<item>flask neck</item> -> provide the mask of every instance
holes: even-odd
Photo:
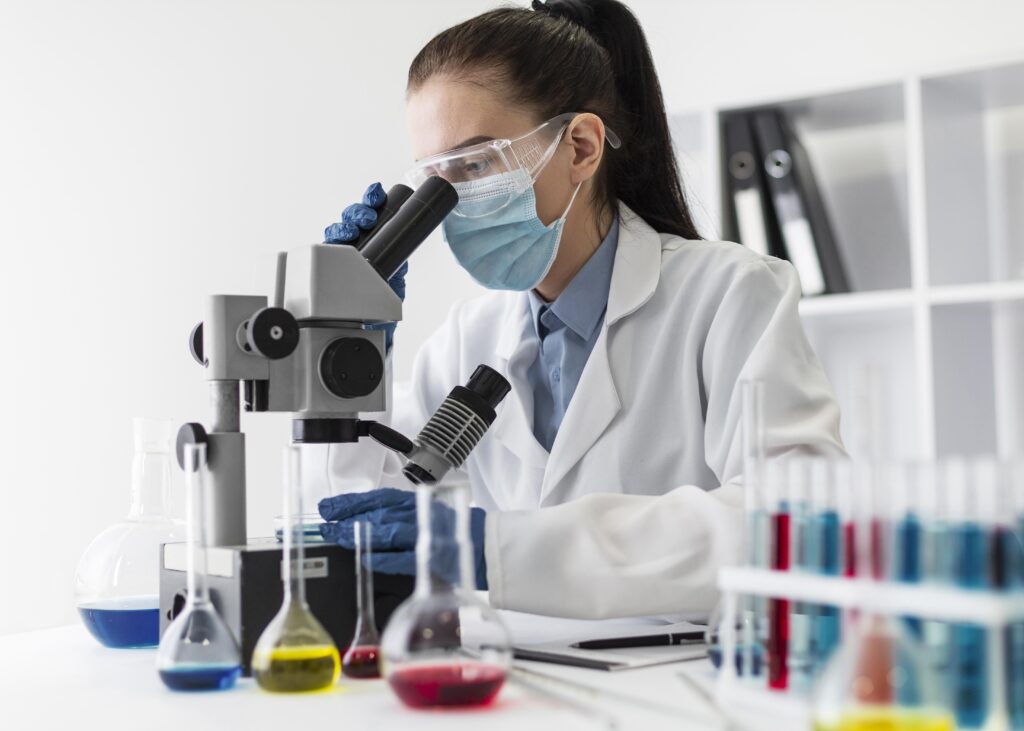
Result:
[[[373,576],[372,570],[367,566],[372,549],[372,543],[369,539],[369,525],[361,522],[357,526],[355,535],[356,549],[355,561],[357,585],[357,604],[358,612],[354,634],[353,645],[379,645],[379,638],[375,620],[374,607]]]
[[[169,455],[165,452],[137,451],[133,457],[131,498],[129,518],[139,520],[152,520],[166,518],[166,504],[171,476]]]
[[[416,549],[417,570],[415,593],[421,596],[439,592],[463,590],[472,591],[475,585],[472,548],[469,526],[469,507],[468,490],[463,486],[439,486],[419,485],[416,492],[418,533]]]

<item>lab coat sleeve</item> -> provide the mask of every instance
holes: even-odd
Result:
[[[393,384],[387,413],[364,415],[385,423],[413,440],[453,387],[459,384],[458,377],[460,330],[463,317],[461,303],[454,306],[445,322],[427,341],[416,354],[411,382]],[[357,443],[330,446],[329,495],[384,486],[410,490],[415,486],[402,474],[403,460],[399,455],[365,437]],[[450,471],[442,481],[445,485],[469,483],[464,469]]]
[[[593,494],[563,505],[527,511],[488,514],[484,540],[491,603],[496,607],[543,614],[593,619],[710,611],[718,599],[716,576],[720,567],[738,562],[741,554],[743,522],[741,379],[761,379],[765,384],[765,446],[771,457],[794,451],[841,456],[837,409],[827,379],[804,334],[798,317],[799,286],[793,267],[777,260],[746,262],[724,289],[706,334],[701,369],[705,408],[705,459],[722,486],[708,491],[694,485],[668,486],[661,496]]]

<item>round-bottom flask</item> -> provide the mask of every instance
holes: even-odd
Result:
[[[154,647],[159,643],[159,564],[161,544],[181,540],[181,526],[166,515],[165,506],[170,479],[170,444],[173,426],[170,421],[136,418],[134,422],[135,451],[132,470],[131,504],[128,516],[122,521],[106,529],[93,540],[80,558],[75,575],[75,596],[77,608],[85,626],[102,645],[114,648]]]
[[[299,447],[292,446],[285,449],[284,517],[285,521],[282,570],[284,593],[282,607],[261,635],[254,649],[252,661],[253,674],[261,689],[274,692],[303,692],[325,690],[333,686],[340,675],[340,657],[332,638],[312,613],[306,601],[303,570],[304,538],[299,471],[300,458]]]
[[[511,661],[510,637],[496,612],[473,594],[475,574],[469,536],[468,496],[465,488],[421,486],[417,488],[417,572],[415,592],[393,615],[384,633],[381,648],[382,670],[392,689],[406,705],[416,708],[484,705],[494,700],[504,683]]]
[[[207,475],[206,444],[185,444],[184,461],[186,468],[186,495],[188,520],[187,571],[187,597],[185,607],[168,627],[161,640],[157,658],[157,669],[165,685],[174,690],[221,690],[233,687],[241,672],[241,660],[238,647],[231,632],[213,605],[209,594],[206,569],[206,548],[209,544],[205,507],[207,503],[206,480]]]

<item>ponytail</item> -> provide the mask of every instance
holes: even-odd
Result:
[[[413,92],[433,76],[441,73],[467,77],[487,73],[504,84],[514,100],[535,110],[539,122],[566,112],[590,112],[597,115],[623,139],[620,150],[607,148],[595,182],[594,196],[600,207],[611,207],[620,200],[658,232],[699,239],[681,184],[669,130],[660,84],[645,36],[633,13],[617,0],[534,0],[533,9],[501,8],[485,13],[439,33],[418,54],[409,68],[408,91]]]

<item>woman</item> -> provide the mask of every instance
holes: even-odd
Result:
[[[478,363],[488,363],[513,385],[495,423],[455,479],[470,483],[474,496],[473,533],[480,588],[488,587],[493,606],[544,614],[593,618],[707,611],[714,604],[716,569],[737,557],[741,538],[741,379],[761,379],[765,384],[766,447],[772,455],[794,451],[839,454],[838,409],[819,363],[809,347],[798,319],[799,284],[792,266],[731,243],[701,241],[692,221],[676,169],[660,87],[642,30],[628,8],[613,0],[555,0],[532,8],[493,10],[442,32],[423,48],[409,67],[407,124],[418,161],[413,179],[442,174],[460,190],[460,205],[442,227],[458,263],[493,293],[455,306],[446,322],[417,355],[410,393],[396,395],[392,425],[414,434],[457,382],[462,383]],[[324,500],[325,537],[348,544],[353,519],[400,525],[414,519],[408,492],[377,490]],[[335,474],[369,473],[375,484],[407,488],[396,457],[361,445],[334,448],[330,465]],[[381,539],[378,569],[412,573],[410,529],[398,540]]]

